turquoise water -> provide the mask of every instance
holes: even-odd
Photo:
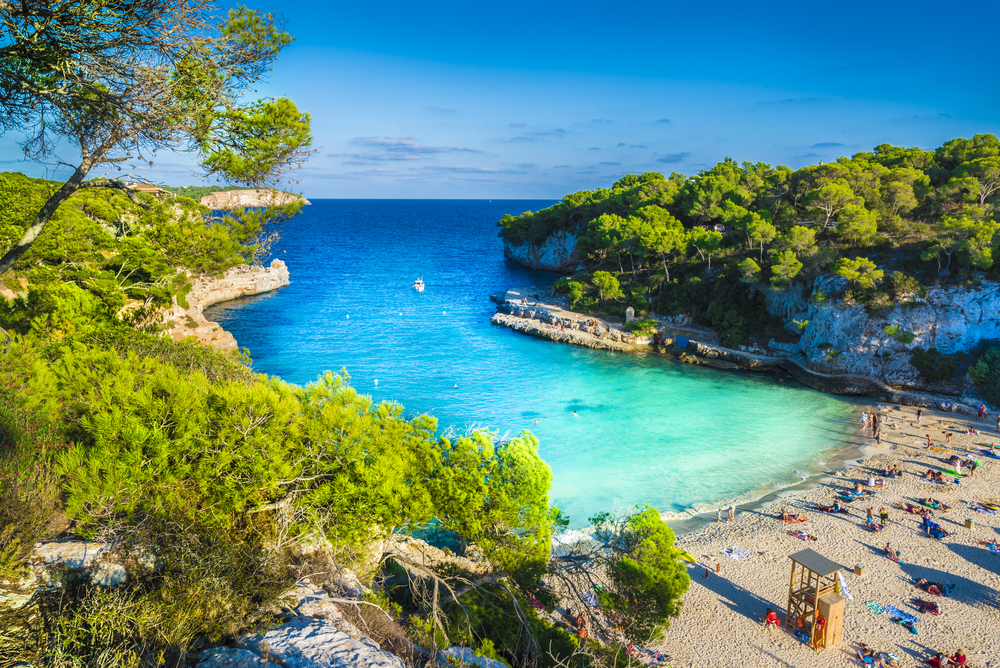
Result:
[[[788,379],[726,372],[677,364],[653,355],[631,355],[586,349],[534,339],[490,324],[490,292],[552,281],[554,275],[526,270],[504,259],[494,223],[505,213],[540,209],[552,202],[479,201],[319,200],[286,227],[276,255],[289,265],[292,285],[279,291],[214,306],[205,315],[223,324],[253,356],[255,369],[295,383],[307,383],[325,370],[346,368],[355,387],[379,400],[399,400],[410,414],[427,413],[437,418],[442,430],[484,426],[512,434],[526,428],[540,438],[540,452],[554,471],[553,498],[579,528],[594,512],[646,502],[667,513],[686,513],[737,498],[749,498],[801,480],[855,432],[855,402],[809,390]],[[420,276],[428,286],[422,294],[409,287]]]

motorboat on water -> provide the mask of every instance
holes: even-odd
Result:
[[[422,278],[418,278],[413,284],[414,289],[419,292],[423,292],[425,288],[425,285]]]

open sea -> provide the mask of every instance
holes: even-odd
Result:
[[[495,308],[488,295],[506,289],[551,283],[556,275],[527,270],[505,259],[496,223],[503,214],[542,209],[553,201],[477,200],[316,200],[285,227],[274,253],[290,267],[291,285],[275,292],[216,305],[205,311],[250,351],[257,371],[303,385],[327,370],[347,369],[354,387],[376,399],[403,403],[408,414],[426,413],[437,418],[441,431],[485,427],[511,434],[528,429],[540,439],[540,453],[554,471],[552,499],[581,528],[596,511],[647,503],[672,517],[683,517],[734,500],[751,500],[797,482],[823,468],[857,433],[858,402],[812,391],[787,378],[721,371],[679,364],[651,355],[634,355],[592,350],[528,337],[489,323]],[[427,285],[422,294],[410,287],[421,276]]]

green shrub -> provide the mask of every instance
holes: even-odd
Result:
[[[924,349],[918,347],[912,351],[910,362],[912,366],[916,368],[925,381],[930,382],[946,381],[952,378],[960,365],[955,356],[941,353],[936,348]]]
[[[968,375],[975,383],[977,388],[987,400],[996,405],[1000,405],[1000,340],[982,340],[972,352],[972,355],[979,359],[969,368]]]
[[[887,325],[883,327],[883,332],[905,345],[911,343],[915,338],[915,334],[911,332],[905,331],[900,329],[899,325]]]
[[[582,298],[584,293],[583,288],[583,284],[579,282],[570,280],[564,277],[558,280],[554,286],[556,293],[567,295],[570,301],[570,307],[573,308]]]
[[[651,336],[656,333],[657,322],[651,318],[644,318],[630,321],[625,324],[625,329],[639,336]]]

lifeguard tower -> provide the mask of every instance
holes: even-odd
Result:
[[[837,573],[845,568],[810,549],[806,549],[790,556],[792,564],[786,622],[786,627],[795,633],[807,634],[807,644],[818,651],[841,641],[845,604],[845,598],[839,594]]]

